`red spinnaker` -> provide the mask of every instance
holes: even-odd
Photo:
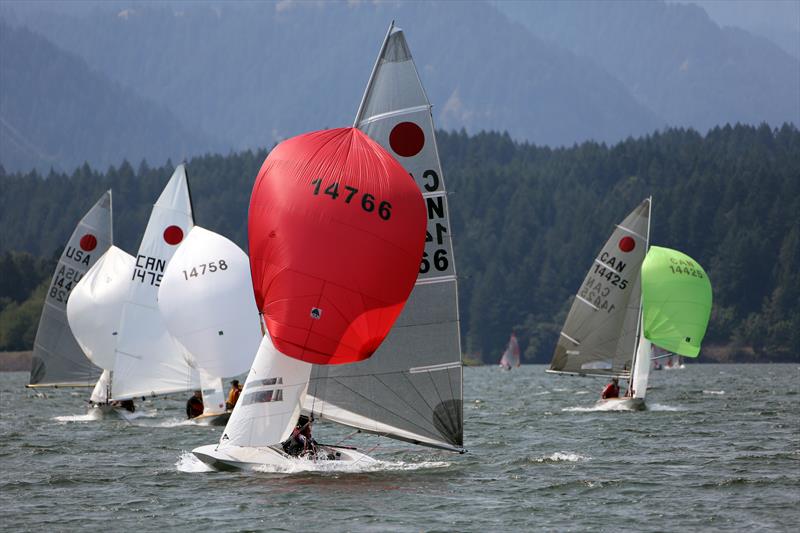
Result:
[[[418,274],[425,239],[426,215],[422,196],[414,181],[398,162],[378,144],[356,128],[341,128],[304,134],[279,143],[267,157],[256,180],[251,198],[248,223],[250,260],[257,305],[262,313],[276,348],[286,355],[315,364],[341,364],[367,359],[378,348],[396,320],[412,290]]]

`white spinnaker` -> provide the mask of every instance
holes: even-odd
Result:
[[[191,390],[199,387],[199,378],[189,365],[183,349],[168,332],[157,306],[157,293],[166,267],[181,241],[193,226],[193,218],[189,191],[184,165],[179,165],[155,204],[137,255],[131,279],[131,285],[123,308],[116,350],[112,392],[114,399],[120,399]]]
[[[202,369],[198,369],[201,383],[202,399],[204,407],[203,414],[205,415],[220,414],[226,412],[223,383],[220,377],[210,375]]]
[[[91,403],[102,404],[108,403],[111,383],[111,372],[108,370],[103,370],[102,374],[95,385],[90,398]]]
[[[238,376],[249,369],[262,338],[258,311],[254,298],[248,257],[235,243],[220,235],[195,225],[168,264],[158,292],[158,307],[168,330],[191,354],[192,364],[212,376],[225,377]]]
[[[66,314],[66,306],[71,293],[81,278],[102,255],[113,242],[112,227],[112,200],[111,191],[107,191],[82,218],[75,228],[58,262],[46,295],[34,343],[29,385],[34,386],[90,386],[101,375],[101,369],[86,359],[81,348],[71,333]]]
[[[67,304],[67,316],[72,332],[86,356],[96,365],[106,370],[114,369],[115,351],[123,305],[130,287],[135,258],[115,246],[111,246],[80,281],[74,289]]]
[[[258,447],[275,445],[288,438],[296,423],[307,388],[312,365],[284,355],[275,348],[268,333],[263,338],[241,394],[220,440],[220,449],[227,446]]]
[[[634,362],[632,381],[633,397],[644,399],[646,394],[651,364],[651,351],[652,345],[650,341],[641,335],[639,342]]]

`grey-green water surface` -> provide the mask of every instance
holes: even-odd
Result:
[[[648,396],[649,412],[599,412],[592,407],[603,380],[545,375],[543,366],[526,366],[507,373],[493,367],[465,368],[465,455],[449,454],[361,434],[346,440],[383,461],[376,466],[337,471],[310,468],[291,473],[208,473],[186,453],[198,445],[216,442],[221,430],[187,425],[182,419],[184,398],[160,399],[139,405],[141,416],[133,421],[86,420],[82,390],[47,390],[43,397],[23,388],[27,375],[19,373],[0,374],[0,523],[4,531],[92,530],[97,531],[224,531],[247,530],[302,531],[561,531],[794,530],[800,520],[800,370],[797,365],[688,365],[687,369],[653,372]],[[314,428],[319,441],[335,442],[350,432],[320,423]]]

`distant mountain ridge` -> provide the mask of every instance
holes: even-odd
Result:
[[[393,19],[404,29],[433,107],[438,128],[507,131],[514,138],[554,147],[590,140],[610,143],[673,125],[706,129],[722,123],[799,122],[797,61],[764,40],[739,30],[719,29],[698,6],[647,2],[519,2],[312,2],[242,3],[211,1],[201,3],[112,1],[107,2],[2,4],[0,14],[23,25],[84,60],[93,71],[118,83],[132,98],[150,102],[174,117],[169,123],[188,134],[183,145],[154,126],[148,136],[175,160],[204,152],[212,145],[222,151],[265,147],[299,132],[350,124],[388,22]],[[123,147],[99,144],[91,148],[50,148],[44,155],[64,154],[66,168],[85,159],[101,167],[106,161],[139,160],[147,154],[135,142]],[[43,119],[32,114],[13,128],[32,132]],[[11,161],[3,148],[0,161],[9,170],[29,168]],[[15,141],[14,132],[3,127],[0,136]],[[35,145],[43,144],[35,135],[27,137]],[[80,113],[94,114],[91,104]]]
[[[15,28],[0,21],[0,163],[8,169],[28,169],[34,167],[43,169],[71,170],[87,160],[100,167],[117,164],[129,154],[160,163],[171,157],[220,148],[205,135],[196,133],[181,125],[179,120],[162,106],[146,100],[88,67],[82,59],[60,49],[45,39],[25,28]]]

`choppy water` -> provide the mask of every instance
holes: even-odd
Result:
[[[42,398],[23,388],[26,374],[0,374],[0,521],[5,531],[92,530],[182,531],[237,530],[318,531],[525,531],[532,529],[614,531],[739,530],[794,530],[800,520],[800,368],[796,365],[690,365],[685,369],[652,373],[648,412],[603,412],[591,407],[604,382],[595,379],[548,376],[540,365],[507,372],[490,367],[465,369],[465,440],[470,453],[458,456],[359,434],[348,442],[371,452],[381,463],[347,471],[312,468],[282,473],[208,473],[186,453],[195,446],[217,441],[221,430],[187,425],[182,419],[184,399],[162,400],[141,405],[142,413],[131,421],[89,420],[79,392],[55,389]],[[348,432],[319,423],[315,428],[317,439],[332,442]]]

